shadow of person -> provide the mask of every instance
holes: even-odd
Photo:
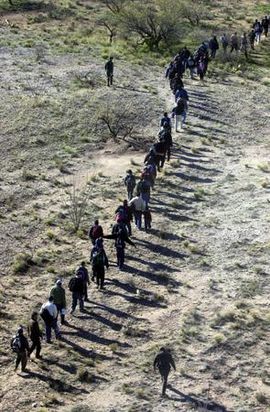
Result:
[[[229,412],[224,406],[215,402],[216,401],[207,400],[200,398],[194,395],[188,395],[182,392],[175,388],[170,384],[167,384],[167,389],[180,396],[180,398],[175,397],[170,399],[181,402],[187,402],[192,404],[197,407],[201,408],[201,412],[213,411],[214,412]]]

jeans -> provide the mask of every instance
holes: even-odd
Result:
[[[83,293],[77,292],[78,291],[73,291],[72,294],[72,311],[73,313],[76,308],[79,299],[79,305],[81,312],[84,308]]]
[[[176,115],[175,118],[175,130],[178,131],[179,126],[179,122],[180,124],[182,129],[184,123],[186,122],[186,118],[187,114],[185,110],[181,115]]]
[[[32,340],[32,345],[31,345],[29,353],[31,354],[36,348],[36,358],[39,358],[40,357],[41,347],[41,342],[39,337],[38,339]]]
[[[62,306],[64,305],[56,304],[57,310],[58,310],[58,314],[57,317],[59,314],[60,313],[61,322],[62,326],[65,322],[65,315],[61,313],[62,309],[66,309]]]
[[[142,211],[137,211],[137,209],[134,213],[135,220],[135,224],[139,230],[140,229],[141,229],[142,213]]]
[[[116,248],[117,260],[117,266],[121,269],[122,269],[124,264],[125,254],[124,248],[120,248],[118,247]]]
[[[15,368],[16,370],[21,362],[21,370],[23,373],[25,369],[27,364],[27,354],[26,350],[20,351],[22,352],[17,353],[17,356],[15,366]]]
[[[146,206],[148,206],[150,199],[150,192],[143,192],[145,193],[141,193],[141,196],[144,201],[146,204]]]
[[[130,189],[127,189],[128,200],[131,200],[133,198],[133,194],[134,188]]]
[[[45,325],[46,338],[47,342],[51,342],[51,333],[52,329],[54,329],[55,335],[57,339],[60,335],[59,327],[58,326],[57,322],[57,318],[50,322],[46,322]]]

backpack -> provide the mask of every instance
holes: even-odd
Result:
[[[75,278],[71,278],[71,279],[68,286],[70,291],[72,291],[70,292],[74,291],[76,284],[76,278],[74,277]]]
[[[19,336],[18,335],[14,335],[16,336],[13,336],[11,343],[11,348],[13,352],[18,353],[21,351],[21,341]]]
[[[92,260],[92,265],[95,266],[103,266],[104,264],[103,253],[101,249],[100,251],[98,251],[94,252]]]
[[[43,319],[45,323],[52,323],[53,319],[53,317],[49,312],[47,308],[44,308],[40,314],[41,318]]]
[[[180,98],[177,103],[177,110],[181,111],[182,113],[185,109],[185,102],[183,98]]]
[[[115,217],[116,221],[116,222],[120,223],[118,222],[124,222],[126,221],[128,217],[125,209],[123,208],[125,207],[119,207],[118,212],[117,212]]]
[[[128,190],[130,190],[134,189],[134,188],[136,184],[135,177],[135,176],[130,174],[128,175],[127,176],[125,182]]]
[[[101,230],[99,225],[95,225],[94,227],[93,225],[91,232],[91,237],[94,239],[98,239],[96,238],[102,237],[101,234]]]

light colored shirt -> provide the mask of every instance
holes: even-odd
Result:
[[[141,197],[137,196],[135,197],[129,201],[128,205],[130,205],[128,206],[134,205],[136,211],[144,211],[146,206],[145,202]]]
[[[55,304],[49,301],[48,301],[42,305],[40,313],[45,309],[47,309],[50,314],[53,318],[57,318],[57,308]]]

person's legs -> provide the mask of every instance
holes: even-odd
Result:
[[[37,344],[37,341],[35,340],[31,342],[33,343],[32,344],[29,351],[29,357],[31,355],[36,348]]]
[[[24,372],[26,368],[27,362],[27,355],[26,351],[23,351],[21,354],[21,371]]]
[[[128,233],[129,236],[133,235],[132,234],[131,222],[129,221],[127,221],[126,224],[127,229]]]
[[[79,299],[79,303],[80,311],[83,311],[84,309],[84,303],[83,296],[84,296],[83,294],[79,294],[78,299]]]
[[[40,339],[35,342],[36,346],[36,358],[40,358],[41,347],[41,343]]]
[[[52,328],[54,329],[56,339],[57,338],[59,338],[61,334],[60,335],[60,330],[58,326],[57,319],[54,319],[52,324]]]
[[[47,343],[51,342],[51,323],[45,323],[45,325],[46,339]]]
[[[177,115],[175,117],[175,130],[177,133],[179,124],[180,117],[181,116]]]
[[[110,85],[113,85],[113,74],[111,74],[110,77]]]
[[[169,370],[167,369],[165,370],[160,370],[160,372],[162,380],[162,395],[163,397],[166,393],[167,384],[168,380]]]
[[[84,301],[88,301],[88,286],[86,281],[84,284]]]
[[[125,252],[124,248],[121,248],[120,253],[120,266],[119,266],[121,270],[123,268],[124,264]]]
[[[171,148],[172,147],[168,146],[167,151],[167,160],[169,163],[171,156]]]
[[[101,282],[99,270],[96,275],[96,279],[97,287],[99,288]]]
[[[105,273],[104,266],[103,269],[100,273],[100,288],[103,289],[104,287]]]
[[[16,371],[22,359],[21,354],[21,352],[17,353],[17,356],[15,364],[15,369]]]
[[[142,214],[141,210],[140,212],[139,210],[138,213],[137,219],[138,225],[137,225],[140,230],[141,228]]]
[[[77,292],[72,292],[72,307],[71,312],[74,312],[76,308],[77,304],[78,297],[77,296]]]

